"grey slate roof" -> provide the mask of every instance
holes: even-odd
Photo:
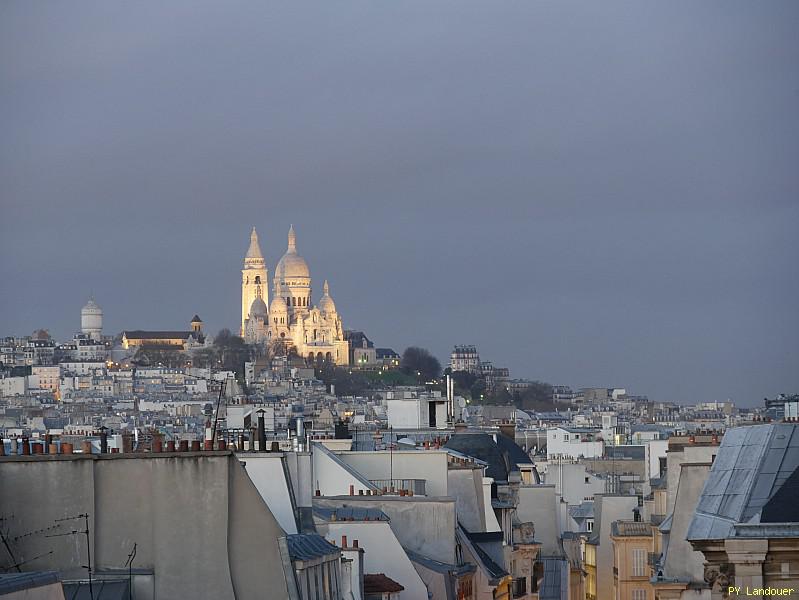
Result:
[[[4,595],[19,591],[30,589],[59,582],[58,574],[54,571],[43,571],[41,572],[3,573],[0,576],[0,595]]]
[[[795,500],[799,487],[799,425],[791,423],[776,423],[729,429],[724,436],[699,500],[695,514],[688,531],[687,540],[723,539],[735,536],[735,525],[741,523],[755,524],[764,523],[799,523],[799,504]]]
[[[345,506],[347,507],[330,508],[316,507],[312,508],[315,515],[327,521],[389,521],[389,517],[379,509],[375,508],[366,508]]]
[[[569,568],[567,559],[556,557],[541,557],[544,568],[544,575],[539,590],[539,600],[568,600],[568,594]]]
[[[493,436],[482,432],[462,432],[451,436],[444,447],[481,460],[489,464],[485,475],[497,481],[508,481],[508,472],[518,470],[517,464],[531,464],[532,462],[528,455],[512,440],[503,435],[498,433],[495,441]]]
[[[594,517],[594,501],[583,501],[580,505],[569,506],[569,515],[575,520],[579,519],[592,518]]]
[[[292,561],[298,560],[305,561],[330,555],[339,553],[339,548],[328,541],[323,537],[317,534],[288,534],[287,539],[290,557]]]

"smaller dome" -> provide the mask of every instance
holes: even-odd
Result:
[[[256,297],[253,301],[250,308],[250,318],[257,317],[266,318],[267,314],[267,308],[264,302],[260,297]]]
[[[328,314],[332,314],[336,312],[336,308],[335,304],[333,300],[329,294],[329,286],[327,280],[325,280],[323,290],[323,294],[319,302],[318,308],[324,313]]]
[[[93,298],[90,298],[88,302],[83,307],[81,312],[88,314],[94,314],[101,313],[102,309],[97,305]]]
[[[288,310],[285,300],[279,293],[276,293],[271,301],[269,310],[270,314],[287,314]]]

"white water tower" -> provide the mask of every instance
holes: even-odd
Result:
[[[86,305],[81,309],[81,329],[82,333],[87,335],[92,339],[101,340],[102,334],[102,325],[103,311],[95,302],[93,298],[90,298]]]

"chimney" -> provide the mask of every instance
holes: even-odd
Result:
[[[354,539],[353,541],[353,545],[352,547],[357,549],[358,547],[359,549],[359,541],[358,539]]]
[[[173,440],[168,440],[167,443],[167,452],[175,452],[175,441]]]
[[[354,492],[354,485],[350,484],[349,489],[349,495],[351,496],[355,495]]]
[[[241,434],[238,437],[238,449],[239,453],[244,451],[244,436],[245,435]]]
[[[503,421],[499,426],[500,433],[505,436],[505,437],[515,441],[516,426],[514,421]]]
[[[61,453],[66,455],[68,454],[69,455],[73,454],[73,450],[74,448],[72,443],[66,442],[62,442],[61,445]]]
[[[92,445],[90,441],[88,440],[84,440],[81,442],[82,452],[84,454],[92,454]]]
[[[205,439],[203,443],[203,448],[205,451],[209,451],[213,450],[213,444],[212,440],[208,439]]]
[[[30,450],[30,446],[29,441],[27,437],[23,437],[21,442],[22,444],[22,455],[30,455],[31,451]]]
[[[159,436],[154,436],[152,443],[152,452],[157,453],[161,453],[163,450],[163,439]]]
[[[227,444],[225,440],[220,438],[217,442],[217,450],[218,450],[222,451],[227,450]]]
[[[347,537],[346,535],[342,535],[341,544],[342,548],[347,548]]]
[[[257,412],[258,416],[257,424],[258,436],[258,450],[262,452],[266,451],[266,440],[264,410],[260,408]]]
[[[462,433],[464,433],[467,429],[468,428],[467,424],[463,421],[459,421],[455,423],[454,428],[455,434]]]
[[[101,447],[101,454],[105,454],[108,453],[108,440],[107,427],[101,425],[100,429]]]
[[[187,452],[189,449],[189,441],[187,440],[180,440],[179,443],[179,447],[178,451],[181,452]]]
[[[191,443],[191,450],[192,452],[196,452],[200,451],[200,441],[198,440],[192,440]]]

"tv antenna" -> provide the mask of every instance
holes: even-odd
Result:
[[[55,522],[62,522],[83,519],[85,528],[83,530],[73,529],[71,531],[57,534],[46,535],[45,537],[59,537],[63,536],[84,534],[86,537],[87,565],[82,565],[82,567],[87,569],[89,591],[91,600],[94,600],[93,591],[92,574],[91,557],[90,542],[89,517],[88,513],[84,513],[78,515],[55,520]]]

